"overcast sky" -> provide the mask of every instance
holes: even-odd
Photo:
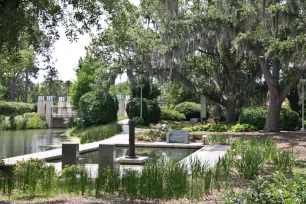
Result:
[[[76,75],[74,70],[77,66],[80,57],[84,57],[86,53],[85,47],[89,45],[91,41],[88,34],[80,35],[77,42],[70,42],[67,38],[65,34],[64,28],[60,27],[57,29],[59,30],[60,38],[55,44],[54,47],[55,49],[52,55],[53,59],[55,62],[55,66],[59,73],[59,79],[66,81],[67,80],[76,80]],[[116,80],[116,83],[119,83],[121,81],[126,81],[127,79],[125,73],[123,76],[119,76]],[[42,82],[44,78],[43,76],[45,73],[41,71],[37,80],[34,81],[38,82]],[[140,1],[141,0],[129,0],[133,3],[138,6]]]

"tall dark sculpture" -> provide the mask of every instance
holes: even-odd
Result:
[[[129,155],[125,157],[128,158],[138,158],[135,153],[135,126],[136,124],[134,120],[133,119],[134,116],[135,102],[131,101],[129,106],[129,110],[130,116],[128,124],[129,126]]]

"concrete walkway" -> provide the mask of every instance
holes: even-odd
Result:
[[[212,168],[218,161],[220,157],[221,159],[227,152],[230,148],[230,146],[226,145],[207,145],[182,160],[180,161],[184,164],[187,165],[187,168],[190,169],[190,164],[195,161],[199,161],[204,168],[208,169]]]

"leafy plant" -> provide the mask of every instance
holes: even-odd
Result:
[[[153,100],[150,100],[145,98],[143,99],[142,110],[142,118],[144,119],[144,123],[145,125],[149,125],[151,123],[156,123],[160,120],[161,112],[160,108],[157,102]],[[134,117],[140,117],[140,100],[139,98],[135,98],[134,97],[133,102],[135,102],[134,111]],[[130,103],[128,103],[126,107],[126,111],[130,118],[130,110],[129,112]]]
[[[184,102],[175,106],[174,110],[185,115],[186,119],[186,120],[190,120],[192,118],[200,118],[200,104],[199,104],[192,102]]]
[[[83,144],[101,140],[106,139],[122,132],[122,126],[119,124],[115,123],[111,123],[111,124],[97,126],[95,127],[90,127],[80,131],[79,133],[76,133],[80,136],[82,145]]]
[[[179,121],[185,120],[186,119],[185,115],[177,111],[168,109],[164,109],[162,110],[161,111],[161,120]]]
[[[213,135],[209,135],[205,140],[205,143],[208,144],[213,144],[228,145],[231,143],[231,137],[227,136],[223,136],[212,134]]]
[[[143,119],[139,117],[134,117],[133,119],[135,122],[137,127],[138,126],[144,126],[144,119]]]
[[[291,152],[284,150],[278,150],[274,157],[273,156],[272,163],[272,167],[274,171],[280,171],[284,173],[292,172],[292,169],[295,164],[296,159],[296,155],[292,152]]]
[[[83,114],[83,118],[85,122],[85,127],[101,125],[117,121],[118,102],[116,98],[106,93],[96,92],[88,92],[81,97],[80,100],[79,104],[80,110]]]
[[[236,124],[236,125],[231,127],[231,131],[236,132],[249,132],[256,131],[257,129],[254,125],[248,124]]]

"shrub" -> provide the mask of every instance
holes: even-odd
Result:
[[[293,152],[289,152],[284,150],[278,150],[276,154],[272,160],[273,163],[272,164],[273,166],[272,167],[274,171],[280,171],[284,173],[292,172],[292,169],[295,163],[296,156]]]
[[[118,121],[117,120],[118,102],[116,98],[113,97],[107,93],[92,92],[88,92],[82,96],[79,103],[80,109],[83,114],[83,118],[85,121],[85,126],[93,126],[105,124]]]
[[[293,111],[289,108],[282,108],[280,114],[280,124],[281,130],[292,131],[297,130],[300,124],[299,120],[299,116],[297,112]]]
[[[163,109],[165,110],[161,110],[161,119],[164,120],[177,121],[181,121],[186,119],[185,115],[181,113],[178,112],[178,111],[167,109]]]
[[[21,115],[28,112],[35,112],[35,104],[24,103],[18,102],[12,102],[0,101],[0,113],[3,115],[10,116],[14,116]]]
[[[306,186],[305,177],[298,175],[294,175],[293,179],[287,179],[283,173],[276,172],[278,173],[273,174],[271,178],[263,177],[261,176],[257,177],[250,187],[250,188],[240,193],[232,193],[224,197],[225,203],[306,203],[306,196],[305,198],[306,190]]]
[[[178,111],[180,113],[184,114],[187,120],[190,120],[192,118],[200,118],[200,111],[201,109],[200,104],[199,104],[192,102],[184,102],[175,106],[174,110]]]
[[[36,115],[35,115],[31,117],[26,120],[26,129],[42,129],[47,128],[47,124],[46,121],[43,120],[40,116]]]
[[[231,127],[231,131],[236,132],[249,132],[256,131],[256,127],[254,125],[246,124],[236,124],[236,125]]]
[[[20,115],[18,116],[16,116],[14,120],[14,129],[25,129],[26,127],[26,125],[27,119]]]
[[[265,121],[267,116],[268,110],[266,107],[257,107],[253,108],[253,107],[251,108],[247,108],[242,110],[241,114],[239,116],[239,123],[242,124],[249,124],[254,125],[257,129],[261,130],[263,129],[265,125]]]
[[[142,116],[143,120],[144,118],[144,123],[145,125],[149,125],[151,123],[157,123],[160,119],[161,111],[159,105],[158,107],[158,103],[152,100],[147,99],[143,99]],[[134,113],[134,117],[140,117],[140,100],[139,98],[135,98],[134,97],[133,102],[135,102]],[[128,103],[126,107],[126,111],[130,118],[130,110],[129,112],[130,103]]]
[[[111,123],[113,124],[102,125],[94,127],[91,127],[87,128],[79,133],[80,134],[81,142],[82,144],[87,143],[93,142],[109,138],[110,137],[120,133],[121,132],[122,132],[122,126],[116,123]]]
[[[255,175],[256,175],[260,172],[259,171],[263,169],[265,161],[265,152],[262,146],[257,146],[253,145],[253,146],[250,145],[245,148],[243,148],[239,156],[242,158],[234,160],[234,166],[237,170],[239,174],[240,177],[246,179],[253,179]]]
[[[162,140],[166,140],[166,132],[154,129],[148,129],[146,130],[141,132],[137,132],[135,136],[137,140],[142,141],[152,141],[158,139],[156,138],[160,138]]]
[[[144,119],[143,119],[139,117],[134,117],[133,119],[135,122],[137,127],[138,126],[144,126]]]
[[[202,125],[198,125],[191,127],[183,128],[183,130],[186,130],[191,132],[200,131],[217,132],[226,132],[228,129],[226,125],[220,124],[215,124],[207,123],[209,124]]]
[[[253,108],[249,108],[243,109],[243,110],[239,116],[239,120],[240,124],[249,124],[253,125],[259,130],[265,129],[264,128],[266,119],[268,111],[267,107],[251,107]],[[292,130],[296,130],[299,126],[299,115],[294,111],[288,108],[282,108],[280,114],[280,126],[281,130],[288,130],[288,131]]]
[[[229,145],[231,142],[231,137],[227,136],[213,135],[214,134],[210,135],[205,139],[205,144],[214,144],[225,145]]]

